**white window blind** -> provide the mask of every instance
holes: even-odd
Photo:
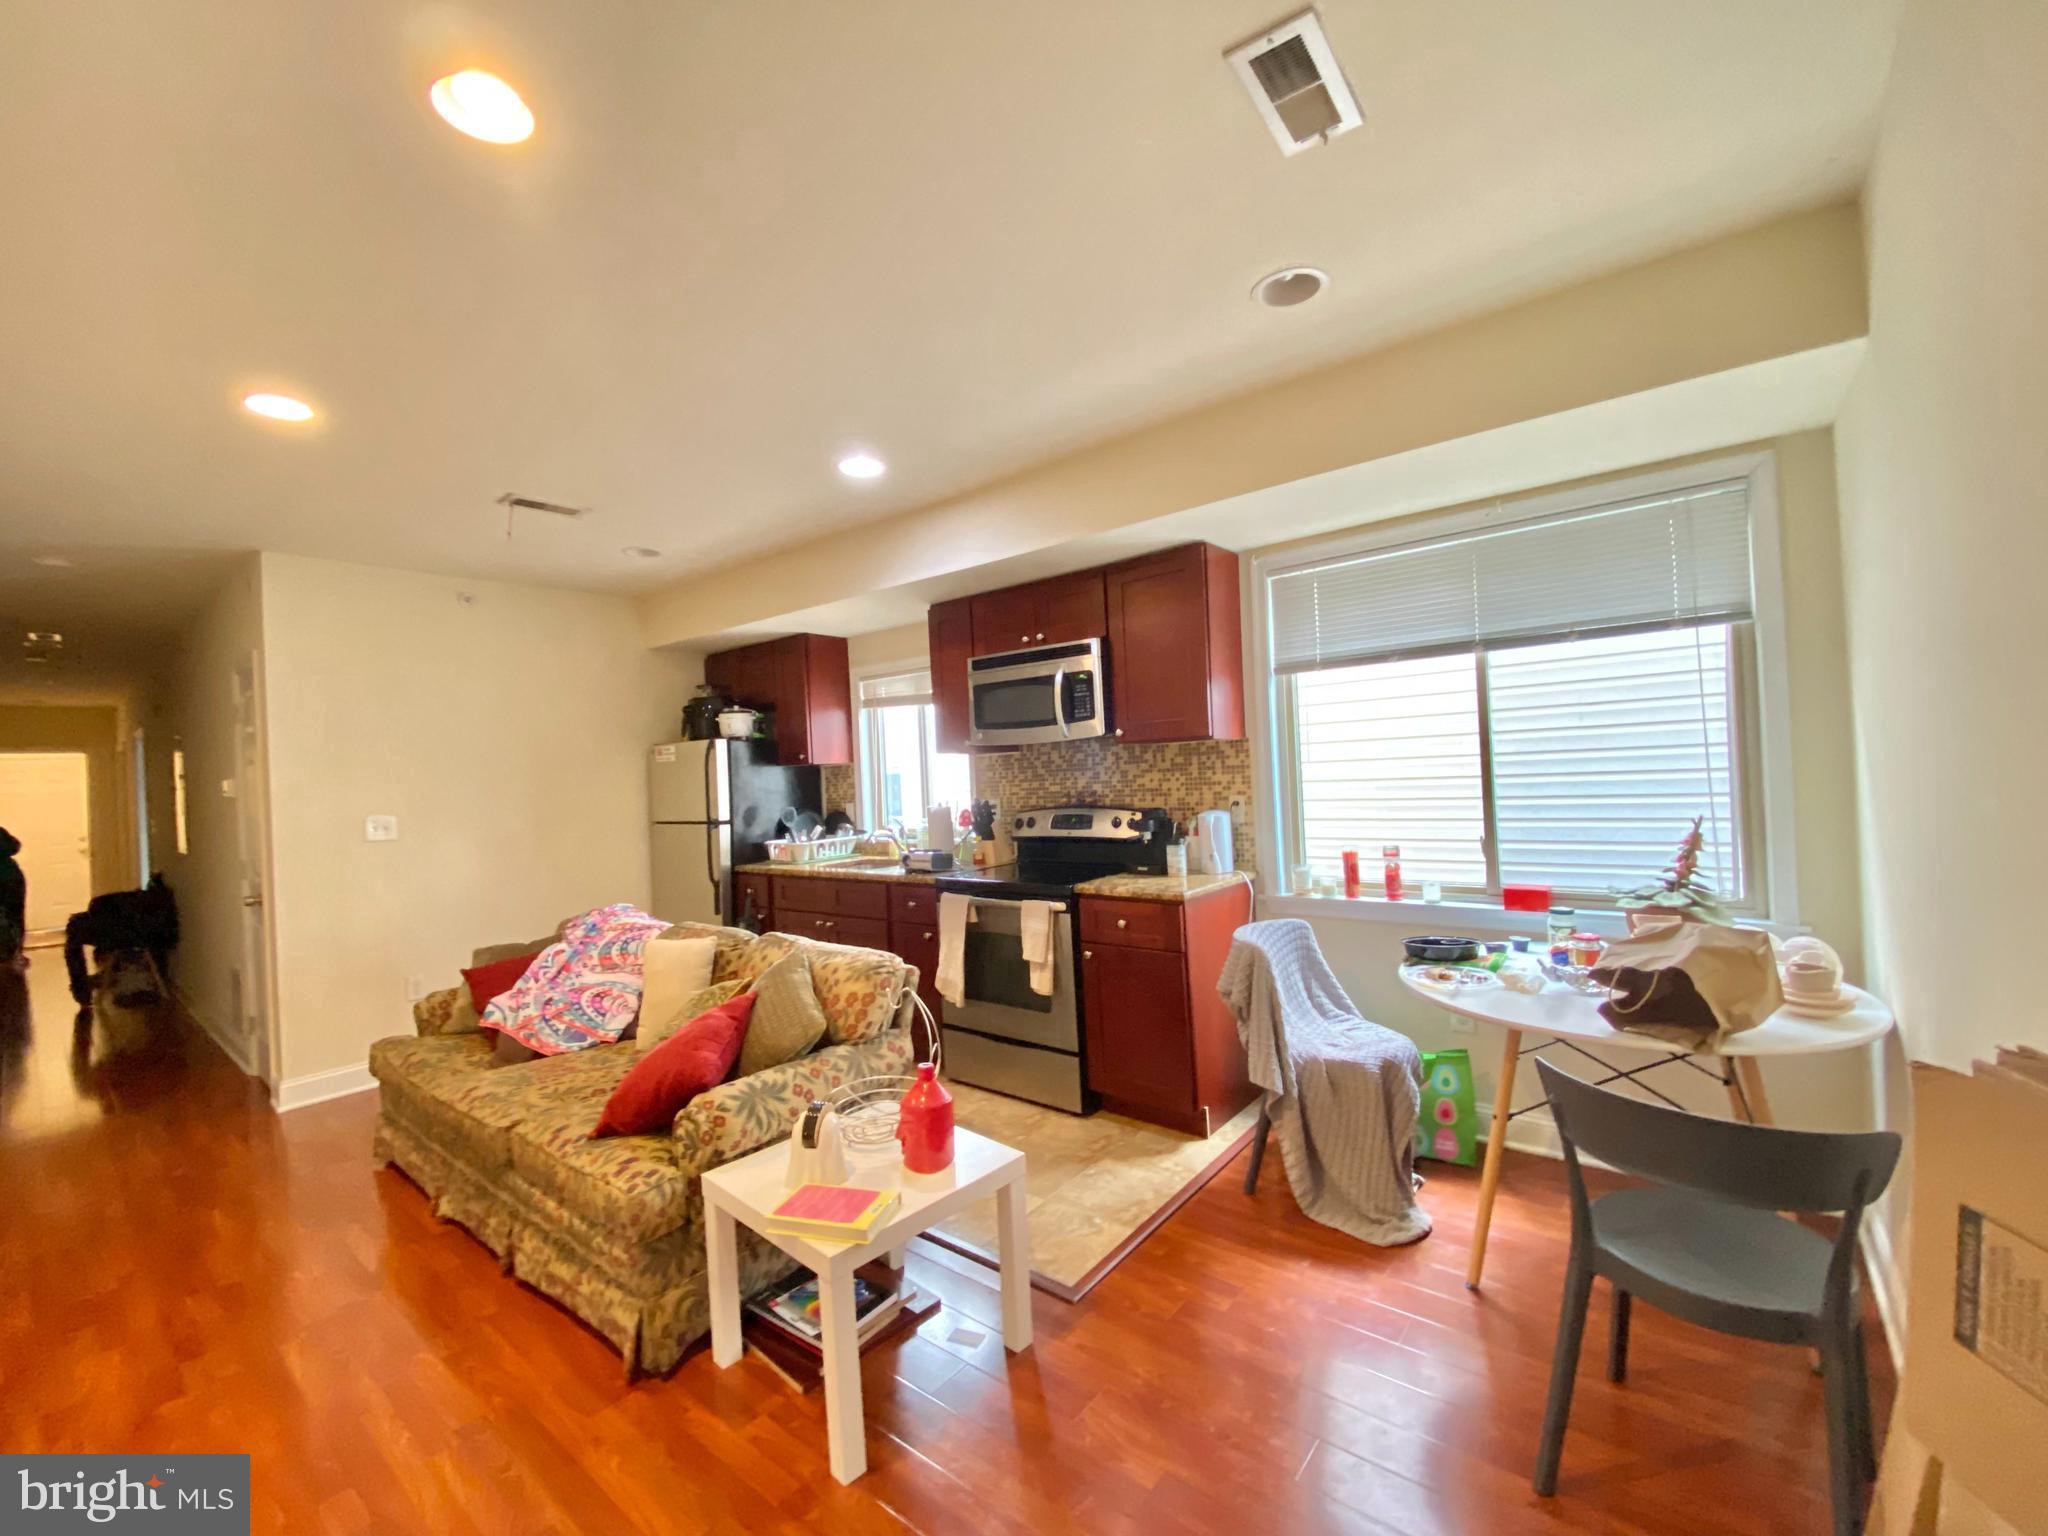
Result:
[[[1358,850],[1368,888],[1378,889],[1382,846],[1400,846],[1405,881],[1432,879],[1456,888],[1485,889],[1484,806],[1480,751],[1477,661],[1469,653],[1327,670],[1296,677],[1294,696],[1303,860],[1318,870],[1335,872],[1344,850]]]
[[[1341,559],[1274,576],[1269,587],[1273,670],[1285,674],[1582,636],[1747,619],[1752,614],[1747,480],[1738,480],[1565,513]]]
[[[862,705],[928,704],[933,702],[931,677],[927,670],[883,676],[863,678],[859,684],[859,700]]]
[[[1487,708],[1502,881],[1546,883],[1567,891],[1604,893],[1627,889],[1657,876],[1693,817],[1703,816],[1702,878],[1731,902],[1745,895],[1731,741],[1736,702],[1731,630],[1724,625],[1682,631],[1607,637],[1499,651],[1487,657]]]

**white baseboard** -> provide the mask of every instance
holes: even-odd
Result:
[[[367,1064],[344,1067],[285,1080],[278,1085],[274,1094],[274,1106],[279,1114],[376,1088],[377,1084]]]
[[[193,1005],[191,999],[174,984],[173,990],[185,1015],[196,1023],[246,1077],[256,1075],[248,1050],[247,1042],[223,1030]]]
[[[1895,1370],[1904,1370],[1905,1280],[1889,1223],[1878,1210],[1866,1209],[1860,1236],[1862,1250],[1875,1301]]]

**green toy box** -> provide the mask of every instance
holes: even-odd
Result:
[[[1467,1166],[1476,1164],[1479,1128],[1469,1054],[1464,1048],[1422,1053],[1423,1073],[1416,1156]]]

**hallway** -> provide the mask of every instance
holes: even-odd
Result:
[[[236,1104],[267,1106],[262,1084],[243,1075],[198,1027],[172,1007],[153,1018],[92,1016],[82,1021],[69,993],[61,944],[32,949],[27,974],[0,968],[0,1145],[58,1136],[113,1119],[150,1112],[152,1121],[166,1115],[173,1121],[220,1112]]]

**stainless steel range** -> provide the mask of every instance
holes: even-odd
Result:
[[[948,1077],[1078,1114],[1092,1113],[1096,1102],[1087,1088],[1084,1008],[1078,979],[1076,886],[1111,874],[1164,873],[1171,823],[1164,810],[1118,807],[1063,806],[1020,811],[1010,820],[1015,864],[940,876],[938,888],[970,897],[974,915],[966,930],[964,961],[965,1002],[942,1005],[944,1056]],[[1026,901],[1045,901],[1053,907],[1055,981],[1050,997],[1033,991],[1021,944],[1021,910]]]

